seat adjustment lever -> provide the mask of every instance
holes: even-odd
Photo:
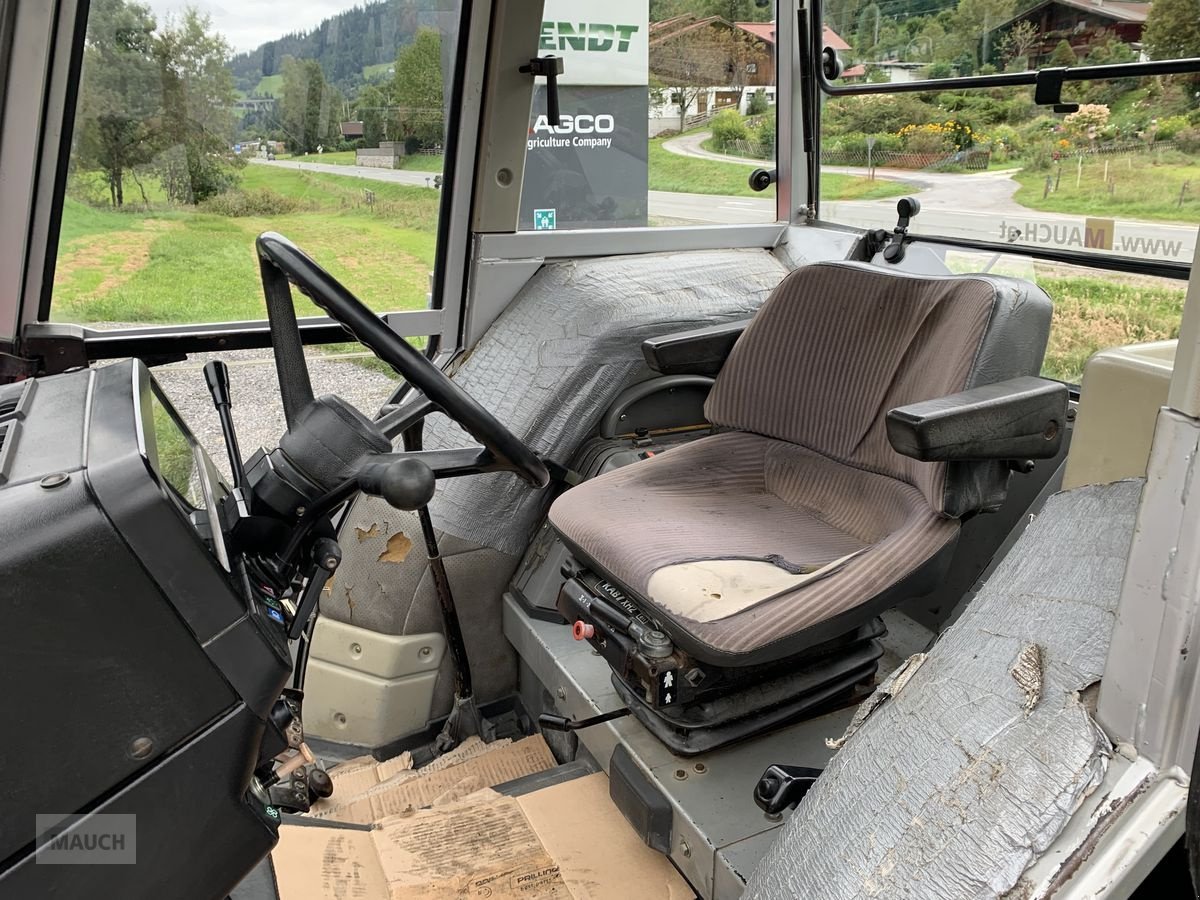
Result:
[[[584,719],[574,720],[567,717],[550,714],[543,714],[539,716],[538,723],[543,730],[564,731],[575,731],[593,726],[629,715],[630,711],[626,706],[617,710]]]
[[[768,815],[777,816],[786,809],[798,805],[821,774],[823,770],[807,767],[773,764],[766,769],[754,788],[754,801]]]

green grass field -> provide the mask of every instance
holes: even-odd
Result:
[[[748,176],[752,170],[747,165],[678,155],[670,152],[662,147],[663,140],[655,139],[650,142],[649,155],[649,186],[651,190],[752,197],[770,197],[770,193],[756,193],[748,186]],[[821,198],[831,200],[887,198],[911,192],[911,188],[897,183],[880,180],[873,182],[853,176],[821,174]]]
[[[1200,163],[1175,157],[1159,163],[1155,154],[1139,156],[1115,156],[1086,158],[1081,170],[1076,160],[1065,160],[1061,165],[1061,173],[1056,167],[1048,172],[1023,170],[1014,176],[1021,186],[1013,199],[1032,209],[1073,214],[1191,223],[1200,219]],[[1044,197],[1048,176],[1057,188]]]
[[[362,72],[364,79],[369,82],[380,82],[385,81],[391,78],[391,72],[394,68],[394,63],[381,63],[363,67]]]
[[[269,76],[263,76],[251,92],[253,96],[276,97],[281,96],[283,91],[283,77],[281,73]]]
[[[143,323],[215,322],[265,316],[253,241],[261,231],[276,230],[291,238],[376,310],[416,309],[425,306],[429,272],[433,264],[438,194],[428,189],[388,184],[375,184],[375,204],[366,205],[360,180],[259,166],[245,169],[242,187],[246,190],[269,190],[296,203],[298,209],[279,215],[236,218],[197,211],[130,212],[98,209],[68,198],[65,204],[63,234],[55,280],[54,318],[61,321]],[[317,314],[315,306],[300,296],[296,307],[301,315]]]
[[[1156,278],[1108,273],[1099,276],[1083,275],[1077,269],[1038,263],[1036,280],[1054,301],[1054,317],[1043,373],[1073,383],[1079,383],[1086,360],[1098,350],[1135,343],[1177,338],[1186,290],[1186,282]]]

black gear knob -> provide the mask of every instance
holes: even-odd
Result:
[[[214,403],[218,407],[231,404],[231,395],[229,373],[226,364],[219,360],[214,360],[205,364],[203,368],[204,377]]]
[[[359,471],[357,480],[361,490],[368,494],[381,497],[396,509],[417,510],[427,505],[434,495],[436,488],[435,476],[431,468],[419,460],[409,457],[402,458],[384,463],[369,463]]]
[[[910,196],[900,199],[897,204],[897,211],[900,218],[905,219],[910,219],[916,216],[920,211],[921,205],[918,199]]]

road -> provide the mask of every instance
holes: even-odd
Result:
[[[434,177],[436,173],[331,164],[305,161],[283,160],[268,161],[253,157],[248,159],[249,163],[285,168],[373,180],[432,188]]]
[[[1024,207],[1012,199],[1019,185],[1011,176],[1018,170],[962,174],[876,168],[875,177],[911,184],[923,207],[914,230],[929,234],[1099,252],[1111,251],[1139,258],[1191,262],[1196,248],[1197,228],[1189,225],[1123,219],[1107,220],[1075,215],[1041,212]],[[895,198],[863,201],[822,201],[822,218],[866,229],[892,225],[895,215]],[[764,165],[761,160],[727,156],[706,150],[702,145],[711,133],[696,132],[665,141],[662,148],[678,155],[757,167]],[[677,195],[676,206],[699,218],[704,216],[704,204],[693,195]],[[823,166],[822,171],[862,177],[868,174],[866,168]],[[706,221],[742,221],[746,219],[717,219],[718,213],[732,212],[722,204],[714,209],[710,199]],[[771,216],[774,211],[773,201],[763,201],[755,208],[758,216]]]
[[[914,230],[926,234],[1106,253],[1110,251],[1137,258],[1191,262],[1196,249],[1197,227],[1124,219],[1109,220],[1034,211],[1017,204],[1012,198],[1018,186],[1007,171],[965,174],[919,172],[877,168],[876,177],[910,183],[923,205]],[[650,218],[682,224],[749,224],[775,221],[775,199],[650,191],[647,204]],[[892,227],[895,222],[895,198],[874,200],[823,201],[821,211],[823,219],[862,228]],[[432,188],[432,173],[296,161],[267,161],[252,159],[251,163]],[[703,132],[666,141],[663,148],[682,155],[760,166],[762,161],[724,157],[702,149]],[[860,176],[867,170],[853,167],[825,167],[824,171]]]

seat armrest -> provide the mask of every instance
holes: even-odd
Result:
[[[643,355],[650,368],[664,375],[691,374],[715,376],[719,372],[736,342],[751,320],[747,319],[648,339],[642,342]]]
[[[956,394],[891,409],[886,416],[887,434],[892,447],[900,454],[922,461],[972,461],[1051,458],[1058,453],[1063,439],[1068,403],[1068,389],[1063,383],[1027,376],[982,386]]]

